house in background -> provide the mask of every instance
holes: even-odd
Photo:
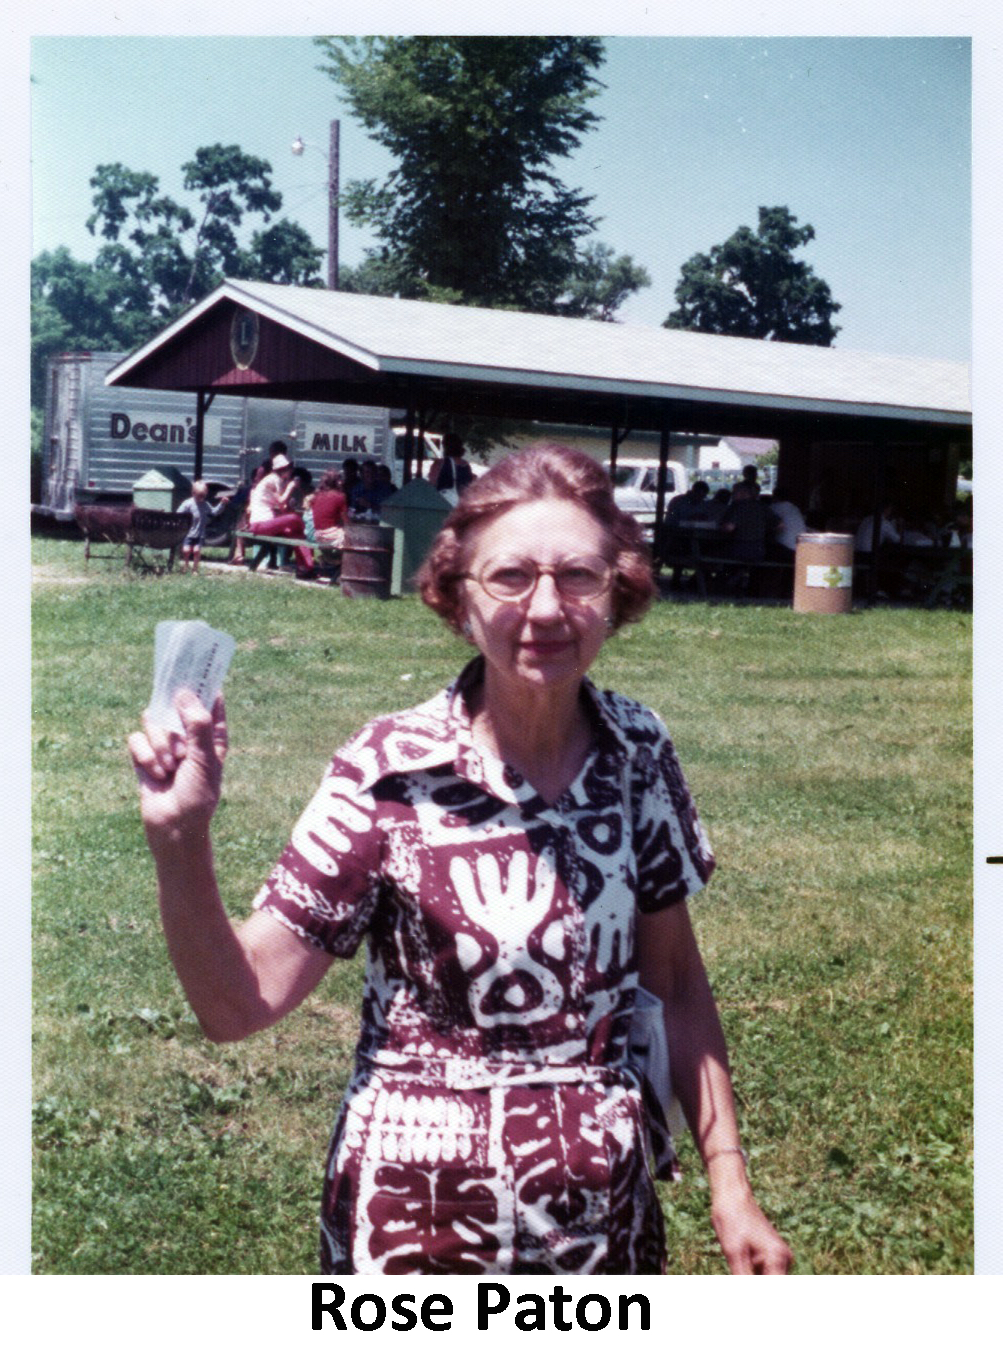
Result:
[[[711,437],[703,436],[698,447],[696,469],[700,471],[718,471],[737,472],[750,465],[760,465],[760,460],[768,454],[778,449],[777,440],[731,436],[715,440]]]

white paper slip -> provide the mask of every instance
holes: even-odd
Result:
[[[203,620],[159,622],[155,631],[153,691],[146,713],[152,722],[168,730],[183,732],[183,727],[173,703],[177,691],[184,687],[192,690],[207,709],[211,709],[220,691],[235,648],[235,641],[230,635],[212,628]]]

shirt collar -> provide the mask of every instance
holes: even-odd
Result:
[[[472,726],[467,697],[484,681],[485,659],[478,653],[463,669],[447,690],[449,718],[461,740],[472,741]],[[619,722],[611,704],[611,693],[599,691],[587,676],[582,681],[582,690],[598,726],[601,748],[625,754],[629,751],[629,742],[623,726]]]
[[[484,681],[484,657],[478,654],[464,667],[453,683],[431,700],[416,708],[376,720],[352,743],[353,755],[363,774],[363,788],[369,788],[384,777],[452,764],[459,776],[503,799],[522,802],[529,785],[518,786],[509,769],[492,756],[482,753],[474,742],[469,700],[472,692]],[[630,738],[615,711],[616,698],[610,692],[599,692],[588,677],[581,684],[598,726],[598,750],[623,764],[631,753]]]

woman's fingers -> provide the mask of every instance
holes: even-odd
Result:
[[[142,730],[131,734],[127,740],[133,763],[137,770],[141,770],[157,781],[163,781],[173,776],[185,755],[185,742],[178,734],[170,734],[150,722],[144,713]]]
[[[749,1193],[745,1197],[712,1211],[712,1221],[732,1274],[787,1274],[793,1259],[789,1246],[777,1232]]]
[[[222,764],[226,754],[228,739],[224,700],[220,693],[210,713],[193,693],[183,689],[176,696],[175,705],[185,730],[189,753],[194,755],[209,768]]]
[[[165,774],[173,774],[185,754],[185,741],[183,735],[168,729],[150,719],[149,715],[144,711],[142,717],[143,732],[156,759]]]
[[[190,754],[202,759],[204,765],[211,768],[225,759],[228,740],[224,701],[222,695],[218,697],[211,713],[206,711],[196,695],[188,689],[181,689],[175,698],[175,706],[183,727],[182,733],[166,728],[150,719],[144,710],[142,717],[142,730],[131,734],[127,740],[134,767],[159,782],[170,779]]]
[[[220,762],[224,761],[228,748],[228,731],[224,699],[221,692],[217,697],[212,710],[213,738],[216,755]]]
[[[133,765],[137,773],[141,775],[145,774],[156,780],[163,780],[166,776],[165,769],[158,758],[147,734],[141,731],[137,731],[129,735],[127,742]]]

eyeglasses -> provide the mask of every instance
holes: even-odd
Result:
[[[607,591],[612,581],[613,567],[599,556],[570,557],[555,566],[544,566],[529,558],[502,557],[488,560],[477,574],[467,573],[461,577],[475,580],[490,597],[502,602],[517,602],[531,596],[541,575],[551,574],[561,599],[576,602],[594,599]]]

